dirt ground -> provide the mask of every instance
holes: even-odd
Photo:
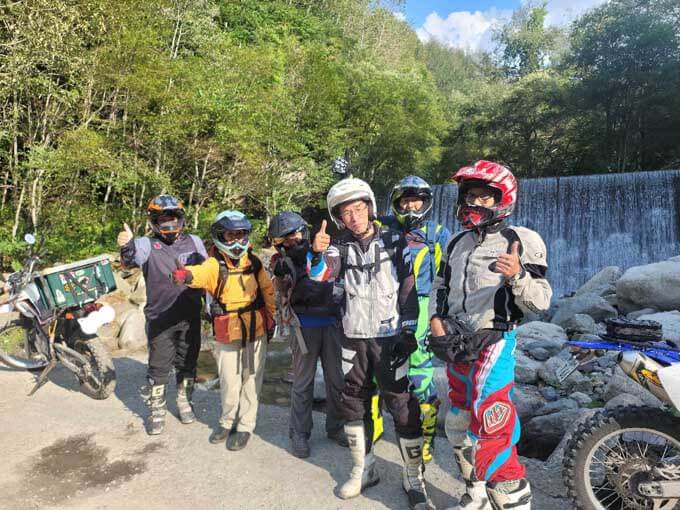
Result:
[[[208,509],[267,508],[408,509],[401,485],[401,464],[390,421],[386,419],[386,438],[375,446],[382,482],[355,500],[342,501],[333,492],[349,473],[351,463],[348,451],[329,441],[324,434],[323,413],[315,413],[311,458],[300,460],[289,454],[287,408],[273,405],[261,405],[256,433],[246,448],[239,452],[229,452],[224,445],[211,445],[208,438],[217,421],[219,402],[218,392],[203,390],[195,393],[197,422],[184,426],[177,420],[173,388],[169,397],[169,416],[165,433],[159,436],[147,436],[143,428],[144,405],[137,392],[144,380],[145,368],[143,355],[115,357],[118,382],[115,394],[105,401],[95,401],[80,393],[74,377],[63,368],[55,369],[47,384],[32,397],[27,397],[35,379],[32,374],[0,368],[0,411],[2,418],[0,481],[0,508],[17,510],[24,509],[165,509],[204,508]],[[463,489],[463,484],[450,475],[453,469],[452,451],[445,438],[437,438],[435,461],[427,466],[428,491],[437,508],[446,508],[456,502]],[[559,474],[546,471],[540,462],[529,461],[529,476],[534,487],[534,509],[566,510],[571,507],[563,497]]]

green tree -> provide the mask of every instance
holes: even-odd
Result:
[[[548,65],[550,52],[554,48],[557,32],[556,28],[545,28],[545,21],[547,14],[546,1],[538,5],[527,3],[513,13],[512,19],[500,29],[496,36],[502,52],[501,63],[509,77],[520,77],[537,71]]]
[[[580,109],[587,113],[579,143],[583,148],[588,169],[607,169],[611,171],[625,171],[663,167],[677,163],[680,158],[679,146],[680,118],[676,113],[680,107],[680,100],[677,92],[680,86],[680,9],[677,0],[614,0],[584,15],[574,23],[571,38],[572,52],[567,61],[570,73],[578,80]]]

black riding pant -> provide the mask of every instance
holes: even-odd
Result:
[[[196,373],[196,367],[201,341],[201,328],[200,309],[194,313],[185,314],[185,318],[170,320],[168,318],[148,319],[146,325],[149,353],[148,370],[147,375],[151,384],[160,385],[168,384],[171,369],[174,365],[177,384],[186,378],[193,379]]]
[[[391,353],[396,337],[361,339],[348,338],[342,335],[342,366],[344,377],[344,387],[341,397],[340,409],[344,419],[348,422],[363,420],[366,428],[367,451],[370,450],[373,433],[373,423],[371,419],[371,398],[375,391],[374,378],[387,408],[394,420],[396,433],[403,438],[415,438],[422,435],[419,401],[409,390],[408,367],[408,359],[397,360]]]

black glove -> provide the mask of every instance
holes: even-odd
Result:
[[[279,277],[284,277],[289,274],[294,281],[297,275],[293,264],[289,257],[288,261],[286,258],[285,253],[279,257],[274,266],[273,271],[274,276]]]
[[[442,323],[446,334],[442,336],[431,336],[427,343],[428,349],[438,358],[448,363],[454,363],[458,354],[466,350],[472,339],[474,334],[467,326],[466,324],[454,318],[443,318]]]
[[[398,367],[404,364],[408,359],[411,353],[418,349],[418,343],[414,332],[407,330],[402,330],[402,331],[393,343],[391,353],[391,363],[394,368]]]
[[[414,332],[410,330],[402,330],[397,341],[397,343],[401,345],[401,349],[409,355],[414,352],[418,349],[418,343]]]

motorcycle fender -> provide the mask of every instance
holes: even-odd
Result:
[[[670,399],[675,408],[680,411],[680,362],[658,370],[657,375]]]
[[[16,302],[15,307],[21,314],[27,317],[32,318],[38,318],[39,316],[37,312],[31,302],[27,300],[24,300]]]

